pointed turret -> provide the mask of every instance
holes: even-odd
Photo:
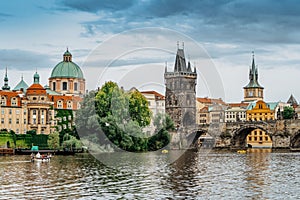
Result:
[[[294,108],[298,106],[298,102],[297,101],[291,93],[291,95],[289,99],[288,99],[287,103],[294,107]]]
[[[187,71],[186,63],[184,54],[184,50],[179,48],[178,47],[177,51],[175,63],[174,70],[174,72],[183,72]]]
[[[10,90],[10,86],[8,84],[8,79],[7,72],[7,68],[6,66],[6,71],[4,79],[4,87],[3,85],[2,90]]]
[[[244,88],[244,101],[247,102],[257,100],[263,100],[263,89],[264,89],[258,82],[258,69],[256,65],[255,66],[254,52],[252,52],[252,64],[249,68],[249,82]]]
[[[255,64],[254,53],[253,51],[252,65],[249,72],[249,81],[248,85],[243,88],[263,88],[258,82],[258,70],[256,65]]]

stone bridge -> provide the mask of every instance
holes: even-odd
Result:
[[[246,148],[246,138],[248,134],[252,131],[256,129],[260,129],[264,131],[269,135],[272,140],[272,148],[300,148],[300,119],[294,120],[283,120],[261,121],[229,122],[231,123],[214,123],[207,125],[200,125],[196,127],[181,128],[172,134],[171,146],[175,148],[191,148],[196,147],[199,142],[199,139],[204,138],[210,138],[214,139],[214,147],[237,148]]]

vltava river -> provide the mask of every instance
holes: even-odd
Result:
[[[0,156],[0,199],[300,199],[300,153],[289,153],[251,152],[247,154],[239,154],[232,152],[220,152],[212,151],[206,154],[188,151],[182,157],[172,164],[167,163],[168,157],[180,153],[176,151],[171,151],[167,154],[156,153],[146,154],[133,154],[134,158],[130,158],[118,159],[118,168],[107,167],[92,156],[87,154],[72,156],[56,156],[48,163],[31,163],[28,156]]]

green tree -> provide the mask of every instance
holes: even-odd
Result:
[[[133,121],[137,121],[140,126],[143,127],[144,127],[150,124],[151,118],[151,112],[148,106],[148,102],[146,98],[139,92],[135,90],[129,93],[129,110],[131,118]]]
[[[283,114],[283,118],[286,119],[292,119],[294,116],[294,111],[293,107],[286,107],[288,106],[284,107]]]
[[[51,133],[48,137],[47,143],[49,148],[54,149],[59,149],[60,147],[60,139],[59,132],[55,131],[56,132]]]
[[[150,137],[148,143],[148,150],[151,151],[155,151],[162,148],[166,147],[169,144],[170,140],[170,136],[169,131],[174,130],[174,123],[171,118],[167,115],[161,114],[157,114],[155,118],[154,119],[154,124],[156,128],[156,134]]]

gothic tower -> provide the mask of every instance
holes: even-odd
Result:
[[[254,60],[254,53],[253,51],[252,65],[249,71],[249,81],[248,85],[244,87],[244,102],[248,102],[258,100],[263,100],[263,89],[264,89],[258,82],[258,70]]]
[[[189,61],[187,65],[184,54],[184,48],[180,49],[178,46],[175,63],[174,71],[170,72],[167,71],[167,66],[166,66],[164,75],[166,88],[165,95],[165,109],[166,113],[171,117],[174,122],[175,127],[179,128],[182,127],[190,127],[196,125],[196,93],[197,73],[195,67],[193,72]]]

